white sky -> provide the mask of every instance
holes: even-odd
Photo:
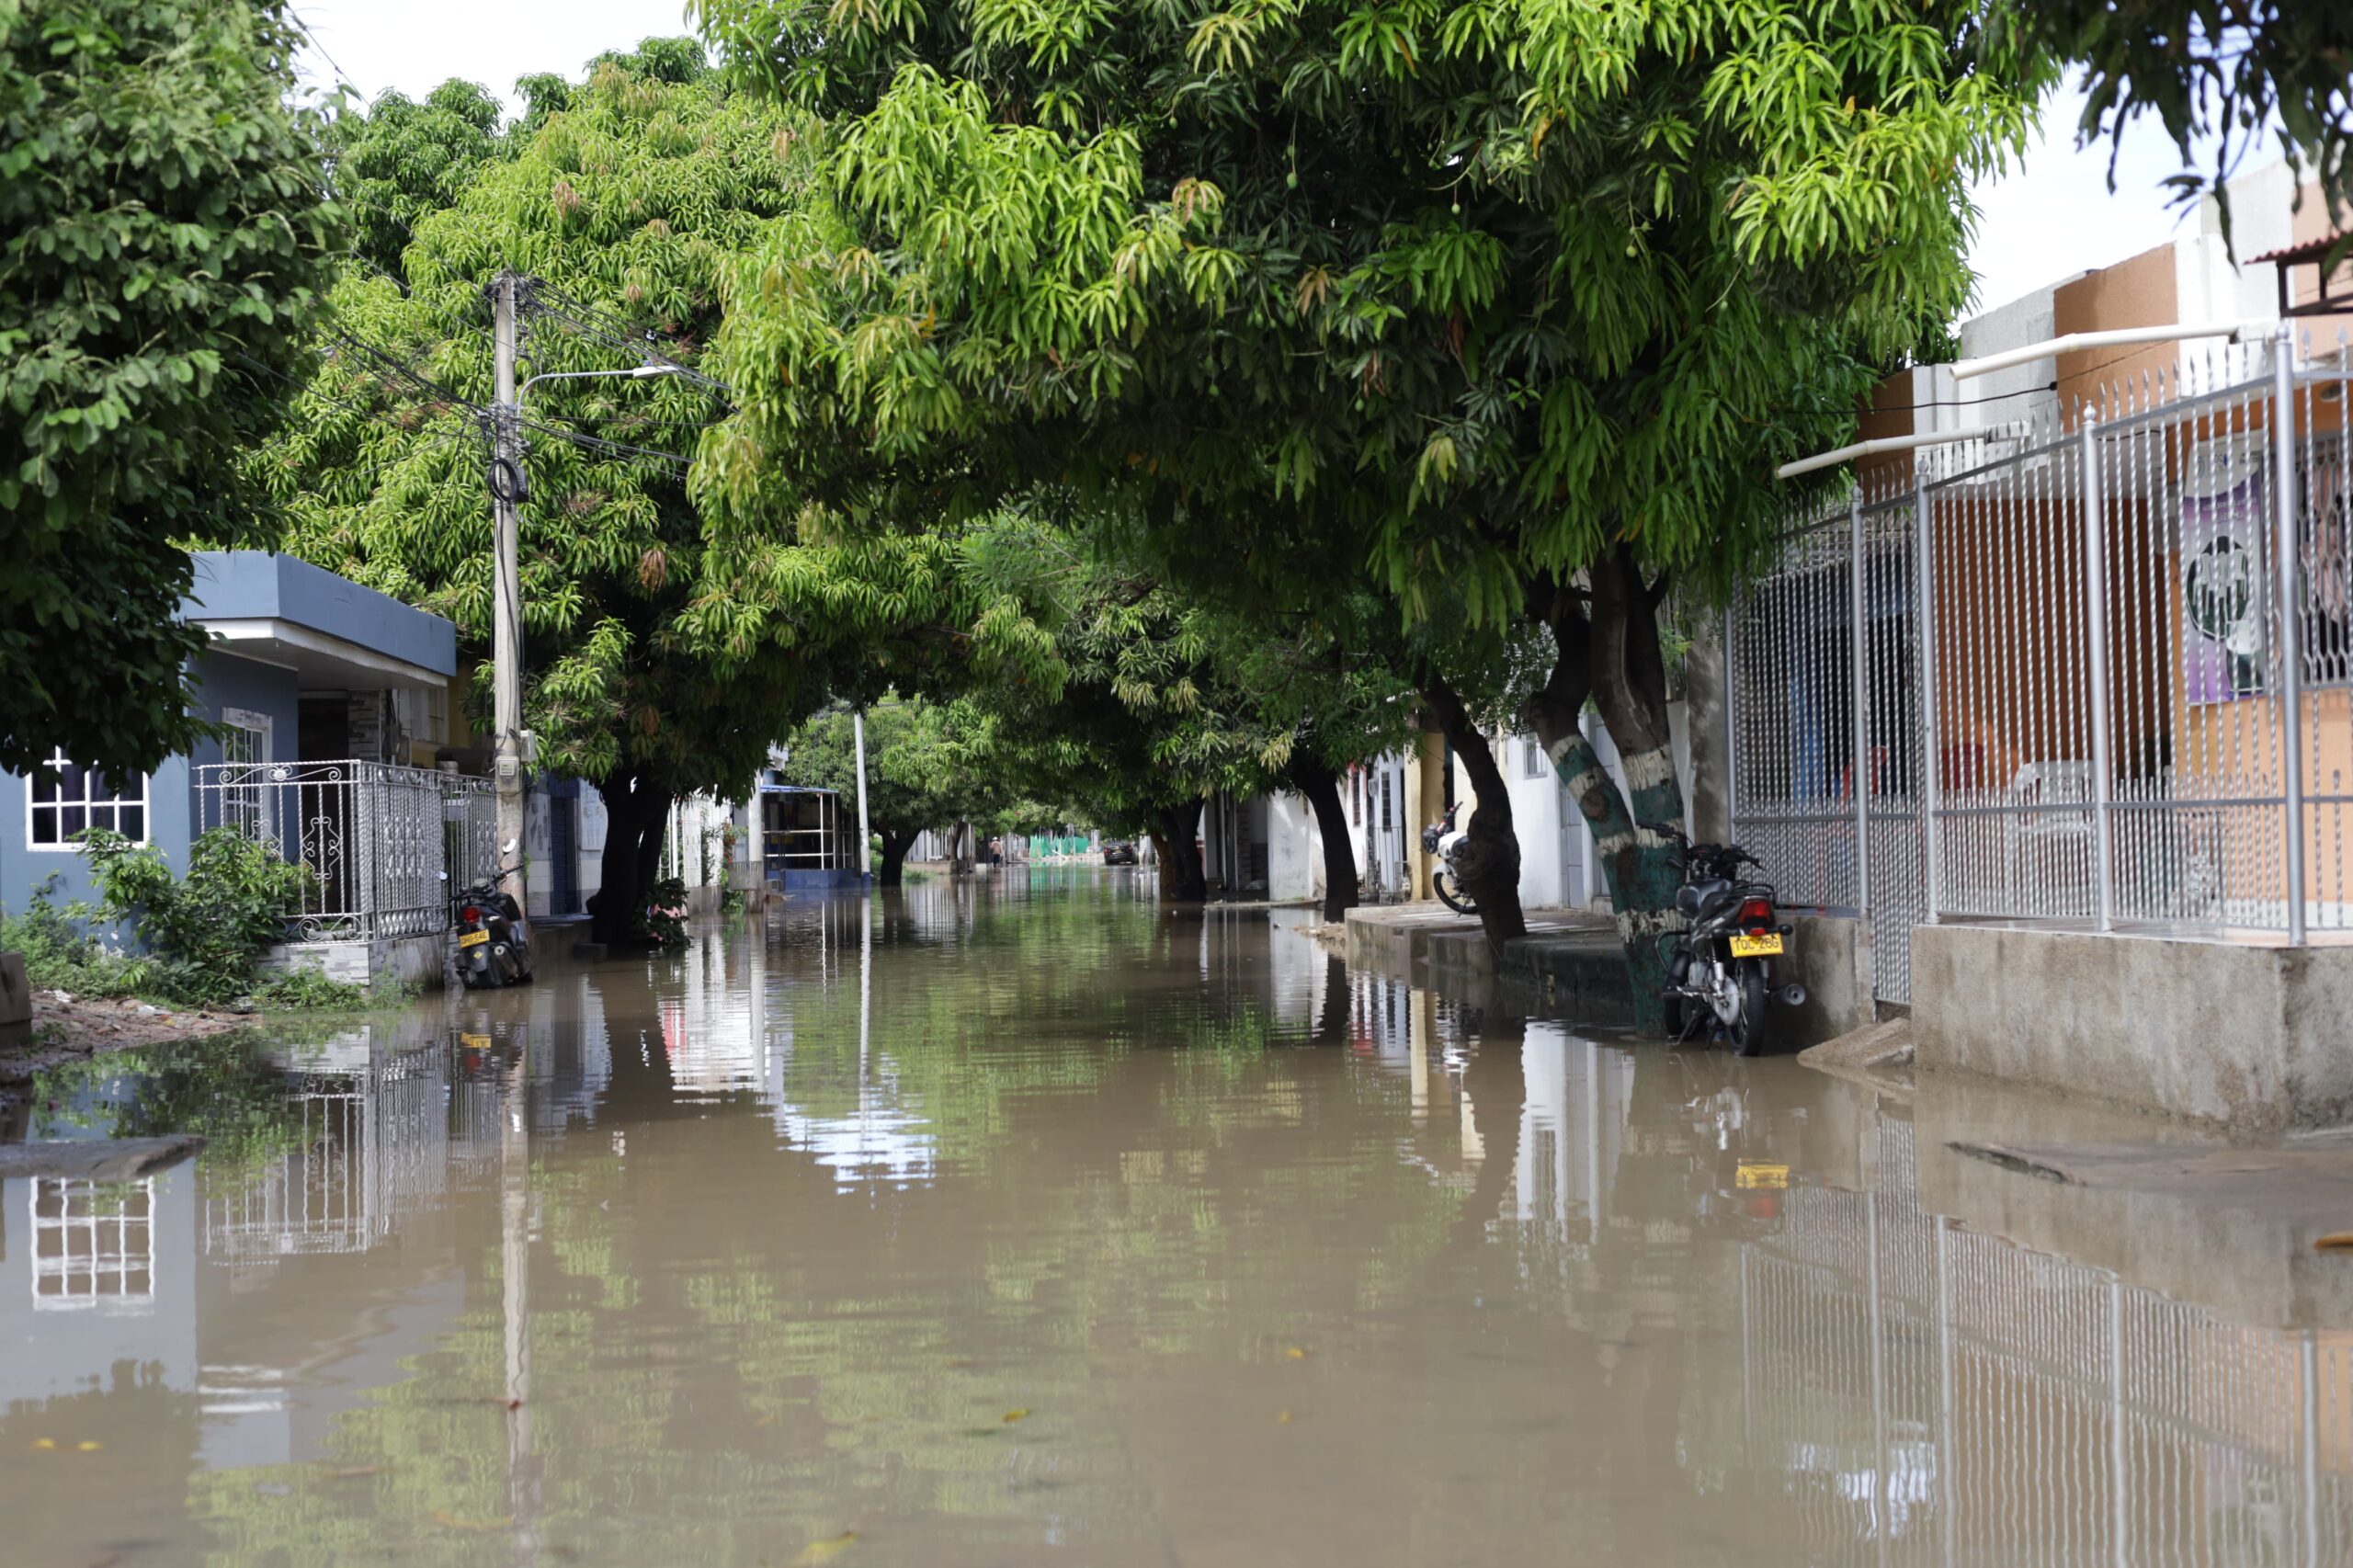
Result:
[[[685,34],[684,0],[297,0],[297,11],[324,51],[366,97],[392,87],[417,97],[454,74],[481,83],[520,108],[511,91],[517,77],[544,71],[577,77],[590,57],[650,37]],[[2072,130],[2082,99],[2070,90],[2053,99],[2044,115],[2045,134],[2018,171],[1974,192],[1983,214],[1971,263],[1981,275],[1976,309],[1989,309],[2063,277],[2124,259],[2168,239],[2186,220],[2168,210],[2160,181],[2178,169],[2177,151],[2151,119],[2136,121],[2119,165],[2116,195],[2106,188],[2107,143],[2077,153]],[[336,74],[322,62],[313,61],[313,76],[324,85]]]

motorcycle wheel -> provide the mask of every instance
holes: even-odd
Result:
[[[1727,1036],[1738,1055],[1745,1057],[1758,1054],[1763,1048],[1767,985],[1765,968],[1762,962],[1751,960],[1741,962],[1735,982],[1740,996],[1739,1013],[1727,1028]]]
[[[1438,897],[1449,908],[1461,915],[1476,915],[1478,911],[1476,901],[1460,892],[1449,875],[1442,870],[1434,870],[1432,874],[1432,887]]]

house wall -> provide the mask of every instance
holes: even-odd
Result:
[[[75,900],[95,901],[97,893],[81,853],[30,849],[28,842],[28,794],[25,780],[18,775],[0,773],[0,905],[11,914],[22,914],[35,888],[53,872],[59,879],[52,897],[60,905]],[[158,846],[176,869],[184,865],[189,832],[189,778],[186,759],[173,756],[159,766],[149,778],[148,842]]]
[[[225,710],[233,709],[267,715],[271,721],[268,761],[286,761],[297,757],[301,696],[299,676],[290,670],[215,650],[199,655],[191,667],[191,684],[196,697],[195,710],[207,721],[221,722]],[[210,739],[199,742],[188,754],[188,762],[199,767],[222,761],[221,743]]]
[[[1303,796],[1287,792],[1272,796],[1267,802],[1269,881],[1267,896],[1274,901],[1293,901],[1322,897],[1324,890],[1321,837],[1313,809]]]

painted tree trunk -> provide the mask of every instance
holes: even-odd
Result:
[[[1301,764],[1290,770],[1290,779],[1315,813],[1324,858],[1325,890],[1322,912],[1325,920],[1337,920],[1360,902],[1358,871],[1336,769]]]
[[[1461,891],[1475,901],[1483,933],[1491,949],[1499,953],[1505,943],[1526,935],[1527,927],[1518,892],[1520,858],[1508,788],[1486,737],[1474,724],[1456,693],[1440,678],[1425,684],[1424,698],[1438,719],[1472,786],[1475,806],[1457,865]]]
[[[1655,1031],[1664,1025],[1665,936],[1683,926],[1673,903],[1682,878],[1675,842],[1639,824],[1648,821],[1680,825],[1684,806],[1670,746],[1659,746],[1622,759],[1632,798],[1629,802],[1583,733],[1572,726],[1567,734],[1545,742],[1556,772],[1590,829],[1625,949],[1637,1028]]]
[[[973,828],[969,821],[958,820],[951,831],[950,876],[968,876],[973,874],[976,861]]]

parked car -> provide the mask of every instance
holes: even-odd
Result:
[[[1133,867],[1139,863],[1136,846],[1132,843],[1124,841],[1106,842],[1103,847],[1103,864],[1108,867]]]

